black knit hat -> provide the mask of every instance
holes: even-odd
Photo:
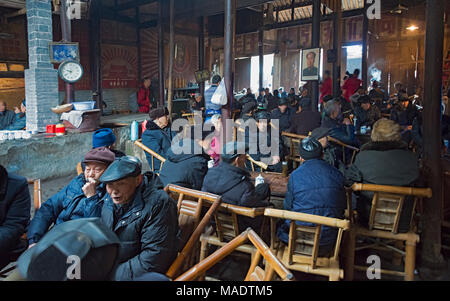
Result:
[[[241,114],[247,114],[251,112],[256,109],[257,105],[256,107],[256,102],[252,101],[251,101],[249,102],[248,102],[244,104],[241,112],[243,113]]]
[[[314,138],[312,137],[308,137],[304,139],[303,139],[301,143],[300,142],[299,152],[300,156],[305,160],[309,160],[321,158],[321,157],[323,153],[323,149],[322,145]]]
[[[262,120],[263,119],[270,120],[270,114],[266,111],[258,111],[255,115],[255,117],[254,117],[256,121]]]

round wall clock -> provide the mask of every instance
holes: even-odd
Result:
[[[59,76],[60,76],[62,80],[68,83],[74,83],[78,81],[82,78],[84,72],[82,67],[80,63],[76,61],[69,60],[62,63],[60,65],[58,69]]]

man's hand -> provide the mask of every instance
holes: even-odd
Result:
[[[346,125],[352,125],[351,121],[349,120],[351,119],[346,118],[343,120],[343,124]]]
[[[37,243],[33,243],[29,245],[28,249],[29,249],[35,246],[36,244]]]
[[[82,188],[83,192],[87,198],[89,198],[95,195],[96,193],[97,182],[93,179],[92,178],[88,178],[87,181],[88,181]]]
[[[281,160],[279,156],[273,156],[272,159],[271,164],[268,165],[274,165],[278,164]]]

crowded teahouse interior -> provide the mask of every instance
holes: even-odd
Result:
[[[203,0],[53,1],[0,1],[0,242],[0,281],[67,281],[71,280],[132,281],[364,281],[379,280],[416,281],[449,279],[450,237],[450,1],[441,0],[380,1],[380,9],[367,1],[327,0],[220,0],[214,6]],[[381,262],[373,275],[368,272],[373,255]],[[74,257],[81,266],[81,271],[67,272]]]

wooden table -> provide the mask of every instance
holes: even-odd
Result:
[[[271,195],[277,197],[284,198],[286,194],[289,177],[284,177],[282,174],[278,173],[265,172],[260,174],[264,177],[265,183],[269,184],[271,191]],[[254,179],[259,176],[260,172],[251,172],[251,173],[252,180],[256,180]]]

